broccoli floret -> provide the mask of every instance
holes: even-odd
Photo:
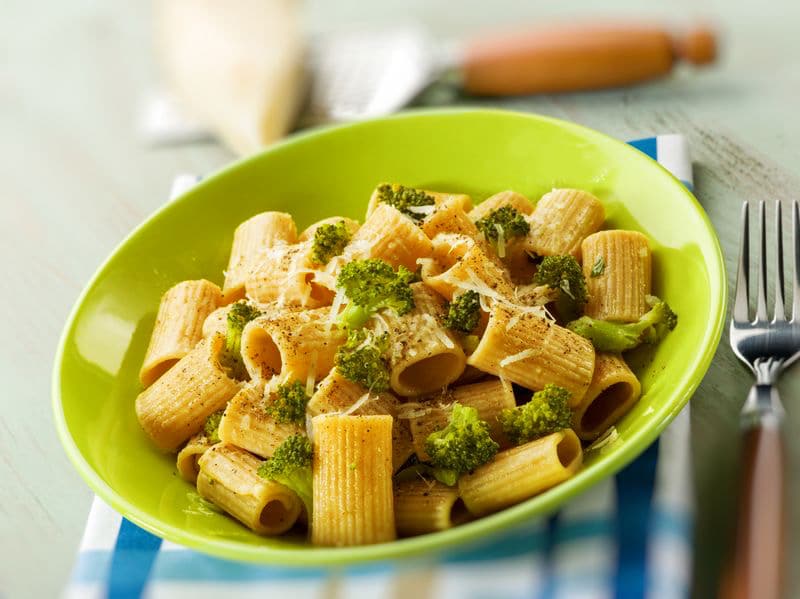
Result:
[[[586,282],[580,265],[572,255],[561,255],[544,257],[534,278],[535,283],[559,290],[559,295],[555,302],[556,310],[563,321],[570,320],[577,317],[588,298]]]
[[[347,228],[344,219],[336,223],[324,224],[320,226],[315,230],[312,250],[312,258],[313,262],[325,265],[335,256],[341,254],[344,248],[350,240],[351,236]]]
[[[336,368],[342,376],[365,387],[372,392],[381,392],[389,389],[389,371],[388,360],[384,357],[384,353],[388,348],[388,334],[377,335],[365,329],[356,329],[349,332],[347,340],[337,351],[335,358]]]
[[[463,333],[468,334],[472,332],[478,324],[480,317],[480,294],[472,290],[468,290],[454,298],[452,302],[447,305],[447,313],[444,319],[444,325],[449,328]]]
[[[553,384],[547,384],[542,390],[535,392],[529,402],[515,408],[503,410],[499,417],[503,430],[510,440],[516,444],[520,444],[549,434],[570,427],[572,414],[568,404],[571,395],[569,391]]]
[[[524,218],[522,214],[513,207],[506,205],[492,211],[484,217],[476,221],[475,224],[479,230],[483,233],[484,237],[493,244],[499,256],[504,258],[505,252],[505,245],[511,238],[527,235],[530,229],[530,225]],[[502,245],[499,243],[501,236],[504,241]]]
[[[289,437],[276,449],[271,458],[262,463],[257,470],[260,477],[280,483],[295,492],[303,502],[310,517],[312,510],[312,472],[311,468],[312,456],[312,444],[306,435],[296,434]]]
[[[336,281],[336,287],[342,289],[349,300],[347,306],[338,317],[338,323],[349,329],[359,328],[364,325],[371,315],[384,308],[391,308],[399,315],[403,315],[415,307],[411,285],[415,280],[415,274],[401,265],[396,272],[390,264],[379,259],[354,260],[343,267]]]
[[[204,433],[207,439],[213,444],[220,443],[221,441],[219,434],[219,425],[224,412],[224,410],[219,410],[208,416],[204,425]]]
[[[597,351],[613,351],[618,352],[630,350],[643,343],[650,344],[655,344],[665,337],[667,333],[675,328],[678,318],[667,303],[653,296],[647,296],[647,304],[652,308],[636,322],[630,323],[621,323],[601,320],[584,316],[567,324],[567,328],[580,335],[590,340]]]
[[[261,314],[256,308],[244,301],[240,301],[231,306],[227,314],[227,326],[225,347],[220,354],[220,364],[227,369],[231,377],[241,381],[248,377],[241,356],[241,338],[243,329],[246,324]]]
[[[425,213],[414,211],[413,207],[433,205],[436,199],[423,191],[396,184],[383,183],[377,187],[378,201],[389,204],[418,223],[425,218]]]
[[[454,485],[461,474],[472,470],[492,459],[499,449],[498,444],[491,438],[489,425],[480,419],[475,408],[454,403],[448,424],[445,428],[430,434],[426,439],[425,448],[434,467],[434,474],[439,481],[450,486]]]
[[[306,392],[305,385],[299,381],[295,381],[292,383],[285,383],[278,385],[272,399],[265,408],[268,415],[272,416],[277,421],[283,423],[294,423],[301,424],[305,422],[306,406],[310,398]]]

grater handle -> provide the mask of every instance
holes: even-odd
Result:
[[[673,33],[664,28],[645,25],[594,24],[578,26],[555,26],[542,29],[492,34],[479,37],[467,42],[462,57],[463,85],[467,92],[477,95],[498,96],[577,91],[629,85],[667,75],[679,59],[697,65],[712,63],[716,56],[716,35],[707,27],[697,27],[680,34]]]

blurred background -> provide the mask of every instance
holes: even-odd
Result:
[[[16,264],[6,289],[24,289],[24,293],[8,293],[4,328],[17,345],[3,344],[0,356],[3,380],[25,379],[18,396],[5,395],[2,402],[21,402],[28,407],[0,435],[0,477],[13,483],[0,486],[0,539],[7,542],[2,555],[10,554],[11,520],[26,519],[31,534],[13,541],[14,560],[0,559],[0,595],[53,596],[65,583],[89,507],[90,493],[67,462],[56,440],[49,413],[49,370],[59,333],[70,306],[97,266],[130,230],[165,201],[172,178],[179,172],[209,173],[231,161],[237,153],[203,133],[198,143],[166,144],[152,131],[164,123],[165,60],[155,49],[171,38],[169,28],[156,33],[154,3],[113,0],[75,0],[71,2],[4,0],[0,9],[0,167],[3,180],[0,252]],[[701,70],[679,64],[670,76],[643,85],[599,91],[484,98],[468,96],[446,77],[413,100],[413,106],[478,105],[535,112],[575,121],[624,140],[659,133],[685,133],[695,160],[696,193],[717,228],[735,229],[741,199],[797,199],[800,127],[796,106],[800,84],[800,4],[787,0],[761,2],[681,0],[660,3],[616,0],[553,3],[543,0],[374,0],[310,0],[296,3],[300,41],[357,26],[374,29],[415,24],[446,45],[496,27],[539,25],[555,20],[565,23],[642,20],[677,28],[700,21],[714,25],[720,39],[717,63]],[[725,380],[737,380],[717,360],[693,404],[693,447],[698,504],[695,596],[711,597],[732,526],[738,412],[745,390]],[[33,322],[11,318],[39,296],[52,299]],[[62,490],[62,502],[43,506],[37,497],[54,486]],[[724,243],[730,273],[735,245]],[[795,515],[792,536],[797,547],[799,521]],[[799,451],[794,447],[792,467],[797,473]],[[792,588],[800,589],[796,570]]]

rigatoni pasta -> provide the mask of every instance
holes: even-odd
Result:
[[[140,372],[140,380],[144,386],[149,386],[180,359],[190,352],[203,336],[203,327],[206,319],[222,303],[222,293],[218,286],[206,280],[182,281],[170,289],[162,297],[148,348]]]
[[[547,256],[571,254],[577,257],[581,251],[581,242],[588,236],[600,229],[605,217],[604,208],[598,199],[587,191],[572,189],[554,189],[539,200],[530,218],[531,230],[527,240],[527,250],[541,256]]]
[[[199,460],[200,471],[197,480],[198,493],[206,499],[216,504],[258,534],[269,535],[280,534],[290,529],[298,519],[302,509],[301,501],[291,490],[275,482],[263,480],[257,473],[260,461],[245,450],[226,444],[219,444],[206,451]]]
[[[208,415],[223,408],[239,389],[239,382],[229,377],[219,364],[218,356],[225,341],[220,334],[199,343],[171,369],[137,397],[135,407],[140,424],[159,448],[166,451],[174,451],[202,428]]]
[[[637,377],[630,369],[621,355],[613,353],[597,352],[594,373],[589,387],[583,398],[574,406],[573,427],[575,431],[582,440],[592,441],[614,424],[639,400],[641,385]]]
[[[445,485],[437,481],[418,478],[397,482],[394,491],[394,508],[397,533],[403,536],[411,536],[446,530],[466,521],[469,516],[459,496],[458,488]]]
[[[223,289],[227,301],[236,301],[244,295],[245,283],[252,271],[263,258],[264,252],[270,248],[279,245],[292,244],[297,241],[297,230],[292,216],[286,213],[276,212],[266,212],[254,216],[239,225],[235,231],[228,266],[225,272],[225,281]]]
[[[517,191],[502,191],[475,205],[469,195],[380,183],[370,197],[365,224],[345,216],[327,217],[308,226],[298,235],[292,215],[265,211],[237,227],[222,291],[212,281],[184,281],[165,291],[141,372],[142,389],[134,404],[143,432],[162,450],[176,452],[177,473],[204,497],[259,535],[279,535],[291,530],[306,534],[312,544],[333,547],[389,542],[400,536],[436,533],[523,501],[577,474],[583,461],[582,441],[588,443],[610,430],[637,401],[646,401],[640,382],[622,353],[640,345],[658,343],[678,322],[667,303],[652,295],[652,253],[646,236],[634,231],[601,229],[605,212],[601,201],[586,190],[558,189],[544,195],[535,206]]]
[[[314,442],[315,448],[313,466],[314,495],[311,537],[314,544],[332,546],[349,546],[392,541],[396,536],[393,502],[391,452],[392,432],[392,417],[385,415],[362,416],[344,415],[321,415],[313,418]]]
[[[583,267],[589,292],[589,300],[586,306],[586,314],[592,317],[604,320],[631,322],[639,319],[647,310],[646,298],[651,292],[651,253],[646,235],[634,231],[612,230],[598,232],[583,240],[582,249],[584,258]],[[594,267],[596,274],[591,273]]]
[[[542,310],[529,309],[513,306],[497,304],[492,309],[487,328],[474,352],[469,356],[468,363],[484,371],[507,379],[530,389],[542,389],[549,382],[567,389],[574,398],[582,398],[589,385],[594,368],[595,351],[589,341],[549,320]]]
[[[467,510],[472,514],[478,516],[497,511],[546,490],[571,477],[581,465],[583,456],[580,441],[573,431],[566,429],[497,454],[493,460],[471,473],[466,474],[459,479],[459,491]]]

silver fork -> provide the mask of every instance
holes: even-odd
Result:
[[[784,531],[786,519],[785,454],[782,428],[784,411],[775,385],[781,373],[800,356],[800,213],[797,200],[792,203],[793,251],[792,255],[793,283],[792,318],[787,321],[785,311],[781,202],[775,203],[775,298],[773,315],[770,320],[767,305],[767,254],[765,201],[759,203],[760,245],[755,318],[751,320],[749,305],[749,209],[746,201],[742,208],[741,242],[733,314],[730,327],[730,343],[735,354],[754,374],[756,382],[751,388],[740,415],[743,475],[741,483],[737,536],[731,561],[724,575],[721,596],[727,598],[779,599],[783,586],[784,558]]]

